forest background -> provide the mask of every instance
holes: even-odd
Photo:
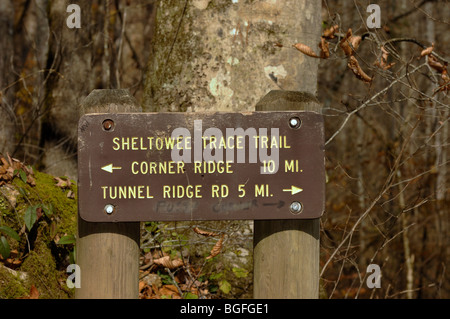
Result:
[[[326,210],[320,222],[321,298],[450,298],[450,286],[447,267],[450,255],[449,228],[449,78],[447,72],[449,57],[449,2],[444,0],[354,1],[337,1],[323,0],[320,26],[324,32],[337,25],[331,35],[312,37],[305,50],[304,43],[286,42],[276,24],[265,26],[266,46],[259,48],[275,55],[291,50],[296,58],[318,64],[319,76],[315,94],[323,106],[326,134]],[[155,65],[175,65],[185,57],[176,50],[193,39],[198,43],[207,42],[200,34],[190,34],[184,24],[197,10],[212,9],[211,25],[221,21],[221,15],[234,1],[190,1],[118,0],[94,1],[0,0],[0,150],[4,167],[18,165],[13,177],[22,182],[21,190],[32,184],[26,177],[41,172],[55,177],[55,185],[76,199],[76,188],[71,184],[77,180],[77,126],[81,102],[94,89],[128,89],[145,111],[197,111],[192,96],[203,98],[213,111],[221,103],[228,103],[230,111],[249,111],[262,96],[249,91],[254,103],[243,105],[208,90],[208,78],[189,84],[192,92],[179,90],[169,67],[161,73],[155,72]],[[141,298],[177,297],[249,298],[252,291],[252,222],[233,221],[220,223],[142,223]],[[21,269],[34,250],[39,258],[39,245],[30,245],[33,225],[35,240],[63,215],[63,206],[55,205],[53,210],[21,232],[21,222],[10,223],[5,204],[0,221],[2,236],[10,248],[9,254],[0,259],[1,266],[26,274],[32,270]],[[56,283],[56,293],[48,282],[25,283],[12,297],[22,297],[37,287],[41,297],[54,298],[73,296],[65,286],[66,270],[74,244],[67,239],[74,235],[73,226],[63,226],[48,242],[57,274],[45,278]],[[230,50],[251,50],[259,37],[260,26],[255,23],[237,23],[231,31],[225,21],[221,33],[231,41]],[[277,69],[261,70],[265,90],[283,89],[283,72]],[[382,275],[380,288],[372,289],[367,286],[368,264],[379,265]],[[380,28],[369,28],[367,6],[375,2],[380,8]],[[72,2],[81,9],[81,28],[70,28],[67,23]],[[352,36],[358,44],[346,52],[341,41]],[[4,297],[10,282],[0,275],[0,296]],[[27,216],[27,205],[14,204],[19,215]],[[219,242],[221,253],[213,258],[205,259]],[[4,185],[0,184],[4,201],[12,201]],[[268,1],[242,1],[255,8]],[[164,264],[161,258],[171,257],[172,265]],[[358,61],[358,67],[349,63],[351,55]],[[160,96],[157,92],[170,89],[173,93]],[[232,69],[235,60],[221,62]],[[205,236],[201,231],[213,233],[218,236]],[[73,222],[76,207],[71,210]],[[158,51],[164,44],[167,51]]]

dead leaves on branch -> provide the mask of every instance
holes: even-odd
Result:
[[[347,67],[352,71],[356,78],[366,83],[372,83],[373,77],[368,76],[363,70],[360,66],[358,61],[354,55],[360,44],[362,40],[362,36],[354,36],[351,28],[349,28],[344,38],[340,41],[339,45],[344,52],[348,60],[347,63]]]
[[[446,73],[447,71],[447,63],[442,64],[442,63],[437,60],[433,55],[429,55],[428,58],[428,62],[427,62],[429,66],[439,73]]]
[[[358,79],[366,83],[371,83],[373,78],[367,75],[360,66],[358,61],[354,55],[361,43],[363,37],[353,35],[351,28],[349,28],[346,34],[339,42],[339,47],[341,48],[348,60],[347,65],[349,69],[353,72]],[[325,30],[324,30],[318,45],[320,52],[318,56],[310,47],[302,43],[297,43],[293,45],[293,47],[307,56],[315,58],[328,59],[330,56],[329,43],[326,39],[334,39],[336,33],[339,29],[338,25],[335,25]]]
[[[338,25],[334,25],[329,28],[323,31],[322,36],[322,38],[328,39],[332,39],[335,38],[335,33],[339,31],[339,27]]]
[[[340,48],[343,50],[344,54],[348,57],[352,55],[354,51],[352,49],[350,46],[350,41],[349,41],[352,36],[352,29],[349,29],[346,34],[341,40],[339,43]]]
[[[210,237],[215,237],[220,235],[221,237],[216,243],[213,247],[210,252],[210,255],[205,259],[211,259],[218,255],[221,252],[225,236],[224,234],[221,235],[217,233],[208,231],[202,230],[197,227],[193,227],[193,231],[203,236]]]
[[[421,51],[420,57],[422,57],[427,56],[431,54],[434,48],[434,43],[432,43],[432,45]]]
[[[434,49],[434,42],[432,45],[421,51],[420,57],[427,57],[427,62],[430,67],[439,73],[442,81],[437,89],[435,89],[434,94],[445,91],[446,92],[450,92],[450,78],[448,74],[447,68],[448,64],[447,62],[441,63],[432,53]]]
[[[300,43],[297,43],[292,46],[295,48],[299,51],[308,56],[316,58],[319,58],[319,56],[308,46],[304,44]]]
[[[321,51],[320,52],[320,57],[323,59],[328,59],[330,56],[329,48],[329,44],[325,39],[324,37],[321,37],[321,42],[319,43],[319,47]]]
[[[348,58],[348,61],[347,65],[350,70],[354,73],[356,77],[366,83],[368,83],[372,82],[372,77],[368,76],[362,69],[359,64],[356,58],[353,55]]]
[[[193,230],[194,232],[203,236],[210,237],[220,236],[218,235],[220,234],[213,232],[207,231],[197,228],[199,227],[194,227]]]
[[[220,253],[222,249],[224,239],[224,235],[223,233],[219,241],[215,244],[210,253],[210,255],[205,259],[209,259],[213,258],[219,254],[221,254]]]
[[[387,62],[389,54],[389,52],[383,47],[385,46],[381,46],[381,59],[376,61],[375,61],[374,65],[377,66],[383,70],[387,70],[391,68],[396,63],[392,63],[388,64]]]

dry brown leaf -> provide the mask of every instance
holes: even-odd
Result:
[[[38,220],[42,217],[43,213],[43,211],[41,207],[37,207],[39,208],[36,208],[36,219]]]
[[[36,186],[36,181],[34,177],[32,175],[28,174],[27,176],[27,180],[26,180],[28,184],[32,186]]]
[[[387,61],[389,53],[384,47],[385,46],[381,46],[381,48],[380,48],[382,52],[382,59],[385,61]]]
[[[429,66],[436,70],[437,72],[442,73],[446,70],[446,65],[443,64],[438,61],[434,56],[430,55],[428,58],[428,62]]]
[[[218,236],[220,235],[217,233],[207,231],[199,229],[198,227],[194,227],[193,230],[194,232],[203,236],[209,237]]]
[[[311,56],[309,57],[319,58],[315,52],[308,46],[304,44],[300,43],[296,43],[298,44],[294,44],[293,47],[297,49],[299,51],[306,55]]]
[[[358,48],[362,40],[362,37],[360,36],[353,36],[349,39],[351,46],[352,44],[353,51],[356,51]]]
[[[376,61],[374,64],[374,65],[379,67],[384,70],[388,70],[390,68],[394,65],[395,65],[395,62],[388,64],[387,65],[387,61],[389,53],[384,47],[385,46],[381,46],[381,53],[382,51],[381,59],[380,61]]]
[[[327,41],[326,41],[324,37],[321,37],[321,42],[319,43],[319,47],[321,51],[320,52],[320,56],[322,59],[326,59],[329,58],[330,54],[329,49],[329,45]]]
[[[70,179],[64,180],[58,177],[54,177],[54,178],[57,182],[56,186],[62,188],[66,188],[71,186],[71,184]]]
[[[224,235],[223,233],[219,241],[215,244],[210,253],[210,255],[205,259],[210,259],[218,255],[221,251],[223,244],[224,239]]]
[[[329,28],[323,31],[322,37],[329,39],[332,39],[336,36],[334,34],[339,30],[339,26],[338,25],[334,25]]]
[[[144,257],[144,264],[153,264],[153,257],[151,252],[149,252],[145,254]]]
[[[183,261],[180,259],[171,260],[170,257],[171,256],[166,256],[156,259],[153,260],[154,263],[170,269],[174,269],[180,267],[184,265]]]
[[[425,55],[430,55],[432,52],[434,48],[434,44],[433,42],[431,47],[427,47],[427,48],[421,51],[420,57],[427,56]]]
[[[9,167],[9,164],[4,157],[1,157],[0,159],[2,162],[4,167],[7,168]]]
[[[32,284],[30,291],[30,299],[38,299],[39,297],[39,292],[35,286],[33,285]]]
[[[344,52],[347,57],[352,55],[353,53],[353,51],[349,44],[349,41],[348,41],[352,36],[352,30],[353,29],[349,28],[344,38],[343,37],[339,43],[339,44],[341,48]]]
[[[159,293],[162,295],[166,296],[170,296],[173,299],[180,299],[181,297],[179,294],[177,287],[174,285],[164,285],[163,287],[159,289]]]
[[[448,74],[446,69],[442,72],[441,77],[442,81],[443,79],[443,84],[442,84],[436,89],[434,93],[440,92],[442,91],[449,92],[450,90],[450,78]]]
[[[358,79],[362,80],[364,82],[368,83],[372,82],[372,78],[367,75],[361,68],[357,60],[354,56],[350,56],[348,60],[348,66],[352,71]]]
[[[26,296],[19,299],[38,299],[39,297],[39,293],[37,289],[33,284],[31,287],[29,296]]]
[[[139,281],[139,292],[140,292],[146,287],[146,283],[142,281]]]
[[[12,180],[15,176],[19,176],[22,178],[24,177],[20,173],[24,172],[26,175],[26,182],[32,186],[36,186],[36,182],[33,175],[33,169],[30,167],[28,167],[15,158],[11,158],[7,153],[7,158],[3,157],[0,157],[0,185],[6,184],[8,182]]]
[[[445,85],[447,83],[450,82],[450,77],[449,77],[446,69],[445,68],[442,72],[441,77],[444,82]]]

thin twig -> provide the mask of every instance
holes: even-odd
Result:
[[[342,130],[347,123],[351,117],[353,115],[369,105],[370,101],[371,102],[381,95],[387,92],[392,86],[398,82],[400,82],[403,78],[407,76],[407,74],[403,74],[403,75],[393,81],[386,87],[385,88],[374,95],[369,99],[358,107],[353,110],[349,113],[348,112],[347,116],[337,131],[326,141],[325,145],[329,144]],[[423,63],[415,68],[412,72],[415,72],[427,64]]]

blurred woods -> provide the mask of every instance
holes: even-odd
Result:
[[[76,143],[79,103],[94,89],[119,88],[128,88],[133,95],[139,99],[142,91],[144,72],[150,50],[153,18],[153,1],[123,1],[71,1],[26,0],[22,1],[1,1],[0,7],[2,35],[1,40],[1,84],[2,104],[0,116],[0,150],[56,175],[66,175],[76,178]],[[73,11],[65,12],[70,3],[78,4],[80,8],[81,28],[69,29],[66,24],[66,20]]]
[[[324,1],[322,5],[323,31],[337,24],[334,35],[315,41],[329,47],[329,57],[320,59],[317,97],[323,103],[326,128],[326,156],[327,178],[326,211],[321,221],[321,268],[322,298],[448,298],[450,294],[448,263],[450,255],[449,228],[449,90],[448,64],[449,58],[449,7],[447,1],[376,1],[381,9],[381,28],[368,28],[366,24],[368,1]],[[156,23],[165,23],[156,19],[158,5],[156,1],[146,0],[71,1],[21,0],[17,1],[0,1],[0,90],[1,98],[0,121],[0,153],[7,153],[43,171],[59,176],[65,175],[76,179],[76,132],[79,104],[93,89],[112,88],[127,88],[144,106],[149,104],[145,84],[152,76],[146,73],[148,64],[154,65],[152,42]],[[81,29],[70,29],[66,26],[67,6],[75,2],[81,7]],[[378,264],[381,270],[381,289],[369,289],[365,283],[369,275],[366,270],[368,264]],[[299,59],[315,59],[295,50],[292,43],[278,43],[274,41],[272,50],[275,55],[291,49]],[[361,36],[358,49],[352,44],[350,55],[346,54],[340,45],[351,27],[353,37]],[[162,243],[154,237],[156,229],[152,223],[143,236],[143,246],[154,249]],[[257,33],[250,23],[244,32],[246,45],[251,47]],[[247,246],[251,233],[239,232],[245,236],[228,238],[228,244],[233,240],[237,246]],[[225,234],[237,233],[238,221],[223,226],[211,224]],[[176,22],[169,29],[168,40],[184,30]],[[190,3],[183,1],[175,20],[183,15]],[[357,59],[360,69],[355,71],[350,68],[350,59]],[[275,80],[267,77],[272,89],[279,89]],[[425,48],[433,48],[430,54],[420,54]],[[319,52],[319,47],[311,47],[312,51]],[[225,239],[222,250],[227,250]],[[169,226],[170,233],[177,229]]]

